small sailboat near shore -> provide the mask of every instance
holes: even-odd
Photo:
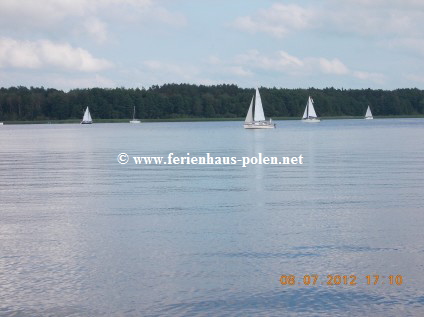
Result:
[[[369,119],[367,120],[372,119],[373,119],[373,115],[372,114],[369,106],[368,106],[364,119]]]
[[[313,123],[317,123],[320,122],[320,119],[318,118],[314,108],[313,101],[313,99],[309,96],[308,100],[302,119],[303,122]]]
[[[93,123],[90,112],[89,113],[89,108],[87,107],[84,114],[83,119],[82,118],[81,124],[91,124]]]
[[[133,114],[133,119],[129,121],[131,124],[137,124],[141,123],[139,119],[135,119],[135,107],[134,105]]]
[[[256,88],[255,94],[252,98],[249,109],[247,115],[245,119],[244,126],[245,129],[271,129],[276,127],[276,125],[272,123],[272,119],[266,120],[264,113],[261,99],[258,88]]]

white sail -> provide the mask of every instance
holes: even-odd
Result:
[[[312,117],[316,118],[317,116],[313,105],[313,101],[311,97],[309,95],[308,104],[308,117]]]
[[[373,117],[369,106],[368,106],[365,116],[366,119],[372,119]]]
[[[305,108],[304,113],[302,118],[305,119],[307,118],[308,114],[308,103]]]
[[[265,118],[262,104],[261,99],[258,88],[256,88],[255,101],[254,122],[255,121],[265,121]]]
[[[89,110],[88,106],[86,109],[81,123],[92,123],[92,120]]]
[[[254,97],[252,97],[252,98],[249,109],[247,115],[245,119],[245,123],[249,123],[253,122],[253,105]]]
[[[89,111],[89,108],[87,107],[85,112],[84,114],[83,121],[90,122],[88,121],[92,121],[91,115]]]

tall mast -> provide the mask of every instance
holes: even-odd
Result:
[[[307,106],[307,114],[306,119],[310,118],[309,117],[309,107],[310,101],[310,97],[309,95]]]

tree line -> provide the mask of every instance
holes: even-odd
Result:
[[[196,118],[240,118],[246,115],[254,89],[248,89],[229,84],[209,86],[185,84],[164,84],[166,85],[132,89],[120,88],[108,89],[104,88],[74,89],[67,92],[51,88],[20,87],[0,88],[0,121],[81,119],[86,106],[90,108],[93,119],[123,119],[132,117],[133,108],[136,107],[136,117],[143,119]],[[416,88],[411,89],[381,90],[363,89],[349,90],[332,88],[318,89],[313,88],[302,89],[268,88],[259,88],[266,117],[301,117],[309,95],[313,98],[316,111],[319,116],[363,116],[369,104],[374,116],[424,115],[424,91]]]

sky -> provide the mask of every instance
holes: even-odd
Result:
[[[0,87],[20,86],[54,88],[66,91],[76,88],[105,87],[141,88],[170,83],[183,83],[209,85],[235,84],[241,87],[316,88],[373,89],[424,88],[424,0],[303,0],[293,1],[242,0],[0,0]]]

